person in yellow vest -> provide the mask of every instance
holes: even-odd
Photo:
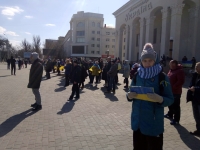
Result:
[[[98,61],[95,61],[95,64],[89,69],[92,73],[91,81],[90,84],[93,84],[94,78],[95,76],[96,78],[96,82],[94,83],[98,84],[99,79],[98,81],[99,75],[99,74],[101,71],[99,64],[98,66]]]

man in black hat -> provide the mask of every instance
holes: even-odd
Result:
[[[81,75],[81,69],[79,65],[78,66],[78,61],[76,60],[74,60],[73,63],[74,66],[72,71],[71,78],[71,82],[73,83],[71,96],[70,96],[69,100],[71,100],[75,97],[74,96],[76,92],[76,97],[74,98],[78,99],[80,98],[79,91],[79,89],[78,84],[80,83]]]

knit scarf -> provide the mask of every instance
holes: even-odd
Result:
[[[143,68],[145,67],[141,66],[138,68],[138,74],[141,78],[148,79],[152,78],[159,74],[161,72],[162,68],[160,65],[161,64],[157,64],[153,66],[148,68]]]

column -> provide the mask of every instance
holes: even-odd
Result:
[[[198,26],[199,16],[200,6],[197,5],[196,7],[189,10],[190,16],[190,21],[189,19],[190,25],[189,24],[190,32],[191,33],[189,33],[192,38],[191,39],[191,46],[190,44],[192,52],[191,55],[192,53],[192,57],[195,57],[195,53],[197,44],[197,40]]]
[[[171,25],[170,38],[174,39],[173,40],[173,43],[172,58],[178,60],[179,60],[180,38],[181,26],[182,10],[184,6],[184,4],[180,3],[182,4],[175,5],[171,7]]]
[[[144,42],[143,38],[144,40],[144,19],[141,19],[139,20],[140,24],[140,33],[139,46],[139,58],[140,60],[140,55],[143,49],[144,44],[143,40]]]
[[[129,25],[126,25],[126,39],[125,44],[126,42],[125,47],[125,59],[127,59],[128,61],[129,55],[129,34],[130,30],[129,27],[130,29]]]
[[[161,10],[162,14],[162,25],[161,40],[161,47],[160,56],[163,56],[161,55],[166,54],[166,44],[169,44],[165,42],[169,41],[169,38],[168,40],[166,39],[167,27],[167,23],[168,11],[169,13],[168,8],[164,8]]]
[[[156,17],[157,16],[151,16],[148,18],[146,18],[146,42],[154,43],[153,42],[153,37],[154,25],[154,21]]]
[[[133,25],[130,25],[130,34],[129,38],[130,36],[129,43],[129,52],[128,56],[129,56],[128,58],[131,62],[133,59],[132,60],[133,56],[133,50],[134,52],[133,45]]]

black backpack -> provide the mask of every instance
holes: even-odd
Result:
[[[161,71],[159,74],[159,85],[160,93],[161,97],[164,91],[164,87],[162,83],[162,81],[165,81],[165,78],[166,74],[165,73]],[[138,72],[136,72],[133,77],[133,79],[132,79],[135,84],[136,84],[136,78],[138,74]]]

